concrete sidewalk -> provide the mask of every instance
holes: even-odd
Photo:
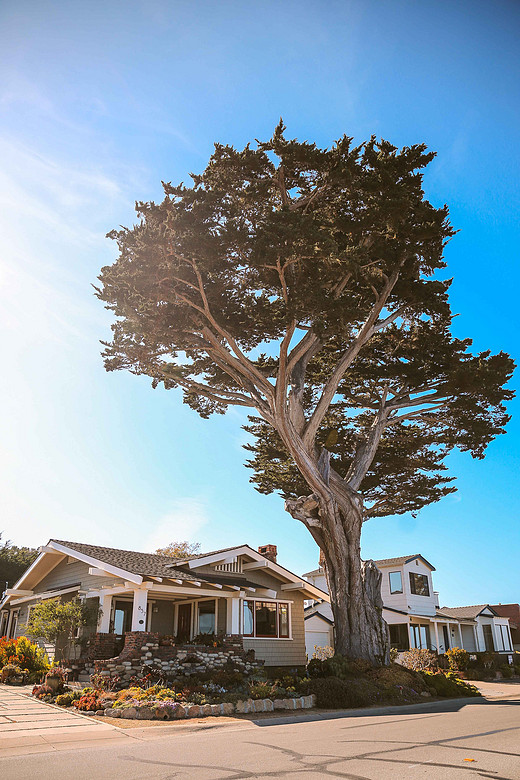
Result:
[[[93,747],[118,742],[132,741],[131,737],[110,725],[98,721],[33,699],[14,689],[0,685],[0,757],[73,749],[79,747]]]

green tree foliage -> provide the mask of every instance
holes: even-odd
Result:
[[[372,658],[383,639],[382,629],[371,653],[348,643],[382,623],[377,608],[377,571],[359,561],[361,522],[368,517],[415,511],[455,490],[445,465],[446,456],[456,447],[479,459],[509,420],[504,403],[514,394],[504,387],[515,368],[507,353],[470,353],[471,339],[454,338],[443,252],[454,232],[445,207],[434,207],[424,196],[421,174],[434,156],[422,143],[401,149],[375,137],[356,147],[346,135],[328,149],[286,138],[281,121],[270,141],[240,150],[217,144],[207,167],[189,186],[165,184],[162,203],[137,203],[138,224],[108,234],[119,244],[119,258],[101,271],[98,296],[116,316],[104,354],[107,371],[124,369],[151,377],[153,386],[183,389],[184,401],[204,418],[233,404],[253,409],[249,424],[252,480],[260,492],[279,491],[286,499],[286,510],[306,525],[324,553],[339,646]],[[366,613],[364,624],[347,606],[347,592],[355,592]]]
[[[178,559],[185,559],[190,557],[199,553],[201,547],[200,543],[191,543],[187,541],[182,541],[178,542],[172,542],[165,547],[156,549],[154,553]]]
[[[29,619],[25,627],[25,633],[32,638],[42,640],[55,646],[69,643],[78,644],[77,634],[78,628],[95,625],[99,615],[99,609],[76,598],[66,601],[61,601],[58,597],[38,602],[31,608]]]
[[[1,542],[2,535],[0,532],[0,594],[4,590],[6,581],[8,587],[12,587],[21,576],[26,569],[31,565],[38,555],[38,551],[31,548],[12,545],[10,541]]]

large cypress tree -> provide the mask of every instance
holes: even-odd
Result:
[[[161,203],[137,203],[138,224],[109,234],[119,245],[119,258],[101,272],[97,295],[114,313],[113,338],[104,351],[106,370],[124,369],[151,377],[153,385],[183,389],[185,401],[204,418],[233,404],[251,408],[253,482],[262,493],[277,490],[286,498],[286,510],[306,526],[323,552],[335,621],[337,652],[382,663],[388,656],[387,630],[381,615],[380,575],[373,562],[360,561],[360,530],[366,518],[417,510],[455,490],[443,462],[454,446],[479,458],[509,420],[503,403],[513,395],[504,387],[514,368],[507,354],[469,353],[470,341],[452,336],[447,280],[439,278],[445,245],[454,234],[446,207],[434,208],[424,196],[421,171],[435,156],[422,144],[399,149],[374,137],[357,147],[345,136],[328,149],[286,138],[281,121],[270,141],[239,150],[217,144],[205,172],[192,176],[193,186],[164,184],[165,198]]]

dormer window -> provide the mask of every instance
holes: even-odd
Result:
[[[415,595],[424,596],[428,596],[430,595],[428,579],[427,575],[419,574],[415,572],[410,572],[409,575],[410,581],[410,585],[411,593]]]
[[[390,572],[389,574],[390,594],[403,594],[402,580],[401,571],[396,571],[394,572]]]

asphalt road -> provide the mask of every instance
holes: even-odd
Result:
[[[520,683],[508,692],[509,697],[492,700],[473,699],[427,703],[406,708],[354,712],[340,717],[306,716],[296,722],[289,720],[238,721],[224,725],[204,725],[182,730],[175,727],[126,730],[127,739],[109,745],[62,750],[58,752],[1,758],[0,777],[4,780],[25,780],[29,778],[44,780],[156,780],[238,780],[245,778],[343,778],[349,780],[423,779],[490,778],[497,780],[520,780]]]

